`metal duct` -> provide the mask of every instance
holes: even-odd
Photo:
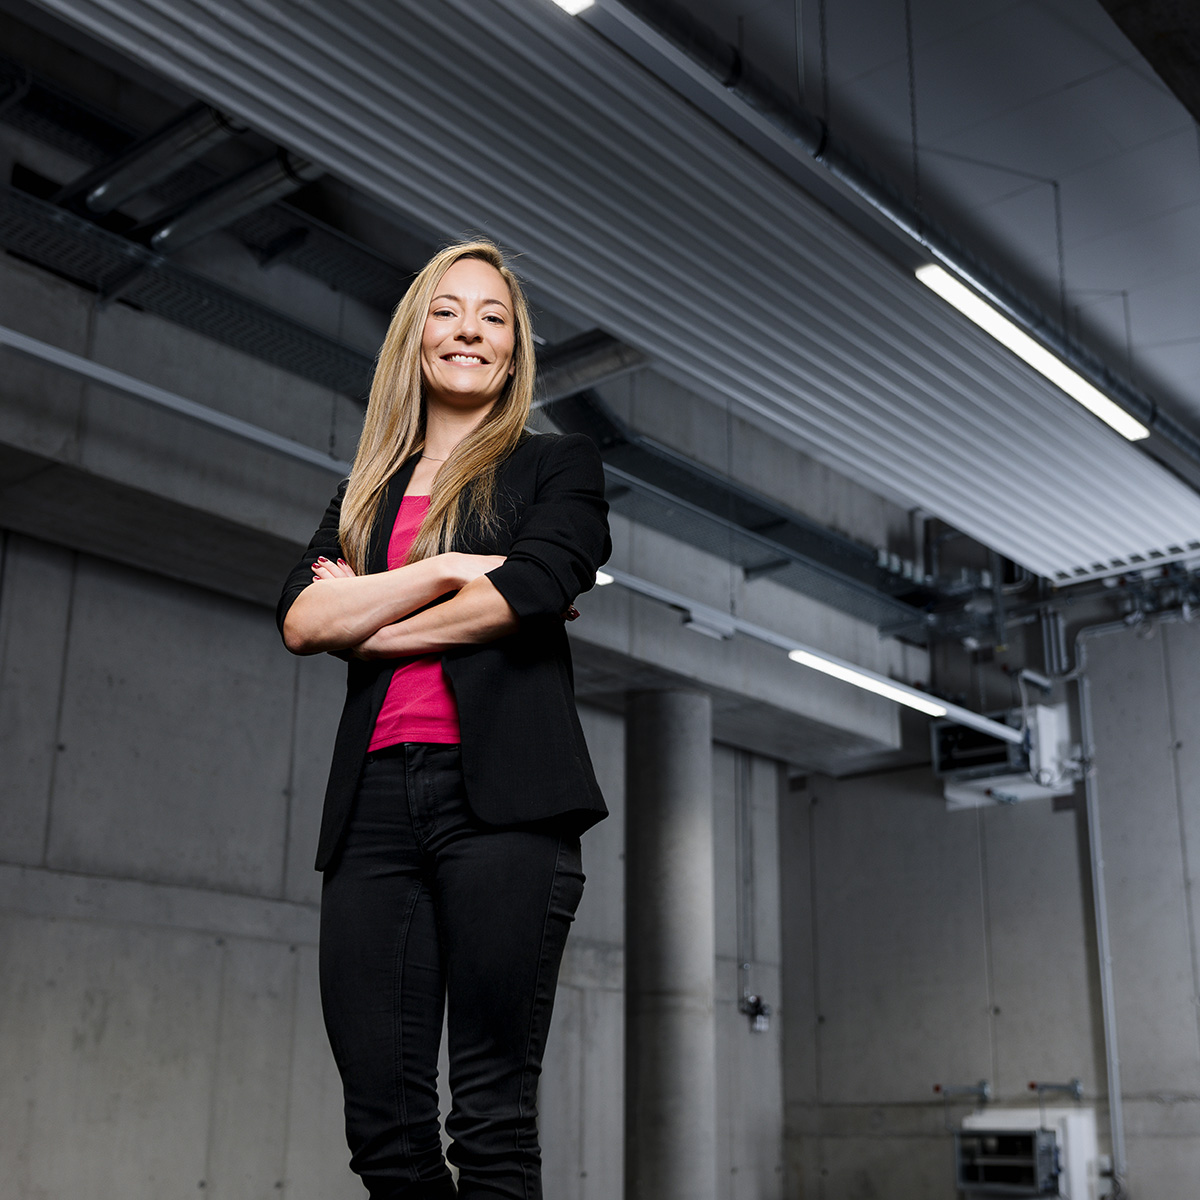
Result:
[[[159,254],[173,253],[213,231],[226,227],[245,215],[267,206],[324,174],[322,168],[280,150],[276,155],[216,185],[201,196],[189,202],[179,211],[166,219],[156,218],[151,227],[157,226],[149,237],[149,246]]]
[[[933,513],[1036,573],[1063,582],[1194,553],[1200,546],[1200,497],[998,347],[766,163],[581,23],[541,0],[336,0],[39,0],[41,6],[79,25],[364,190],[447,234],[483,230],[522,253],[521,269],[536,287],[653,359],[670,375],[886,496]]]
[[[537,393],[533,407],[539,408],[609,380],[617,378],[647,365],[646,355],[598,330],[592,330],[552,346],[538,356]]]
[[[208,105],[198,104],[188,108],[177,117],[135,144],[114,162],[106,164],[66,187],[55,199],[57,203],[68,203],[78,196],[87,210],[99,214],[111,212],[127,200],[152,188],[183,166],[202,156],[211,147],[245,130]]]
[[[103,294],[112,294],[119,280],[126,280],[123,297],[142,309],[355,399],[365,399],[374,369],[371,356],[147,250],[68,211],[17,190],[0,185],[0,247]]]

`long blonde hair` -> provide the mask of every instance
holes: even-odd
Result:
[[[372,529],[389,481],[399,467],[424,446],[426,429],[421,360],[422,335],[432,297],[445,272],[459,259],[476,258],[496,268],[509,288],[514,323],[514,371],[485,419],[457,445],[440,469],[431,491],[429,507],[406,559],[410,563],[449,550],[463,519],[465,498],[486,531],[496,525],[496,468],[517,443],[529,415],[536,367],[530,315],[520,283],[497,246],[486,240],[456,243],[437,253],[417,275],[393,315],[378,357],[362,432],[341,508],[338,538],[353,570],[365,572]]]

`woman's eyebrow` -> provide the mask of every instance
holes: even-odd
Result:
[[[482,300],[481,304],[485,306],[496,306],[504,308],[507,312],[509,306],[504,302],[498,299],[490,298]],[[461,305],[464,303],[460,297],[452,294],[441,294],[434,297],[433,302],[444,299],[449,299]]]

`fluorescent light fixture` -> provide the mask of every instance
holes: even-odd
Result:
[[[932,717],[942,717],[948,714],[947,707],[915,690],[888,682],[882,678],[850,667],[802,649],[792,649],[788,654],[789,659],[895,702],[908,706]]]
[[[614,582],[614,576],[601,570],[596,571],[595,586],[603,586],[608,585]]]
[[[569,14],[576,15],[582,12],[593,5],[594,0],[553,0],[557,5]]]
[[[1134,441],[1149,437],[1149,429],[1138,421],[1056,356],[1046,349],[943,268],[935,264],[927,264],[916,271],[917,278],[982,329],[1128,440]]]

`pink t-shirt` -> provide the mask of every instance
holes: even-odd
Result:
[[[375,725],[368,751],[407,742],[456,743],[461,741],[457,704],[443,670],[441,657],[439,653],[403,661],[395,670]],[[388,569],[394,569],[403,565],[429,505],[429,496],[404,496],[390,538],[387,557]]]

